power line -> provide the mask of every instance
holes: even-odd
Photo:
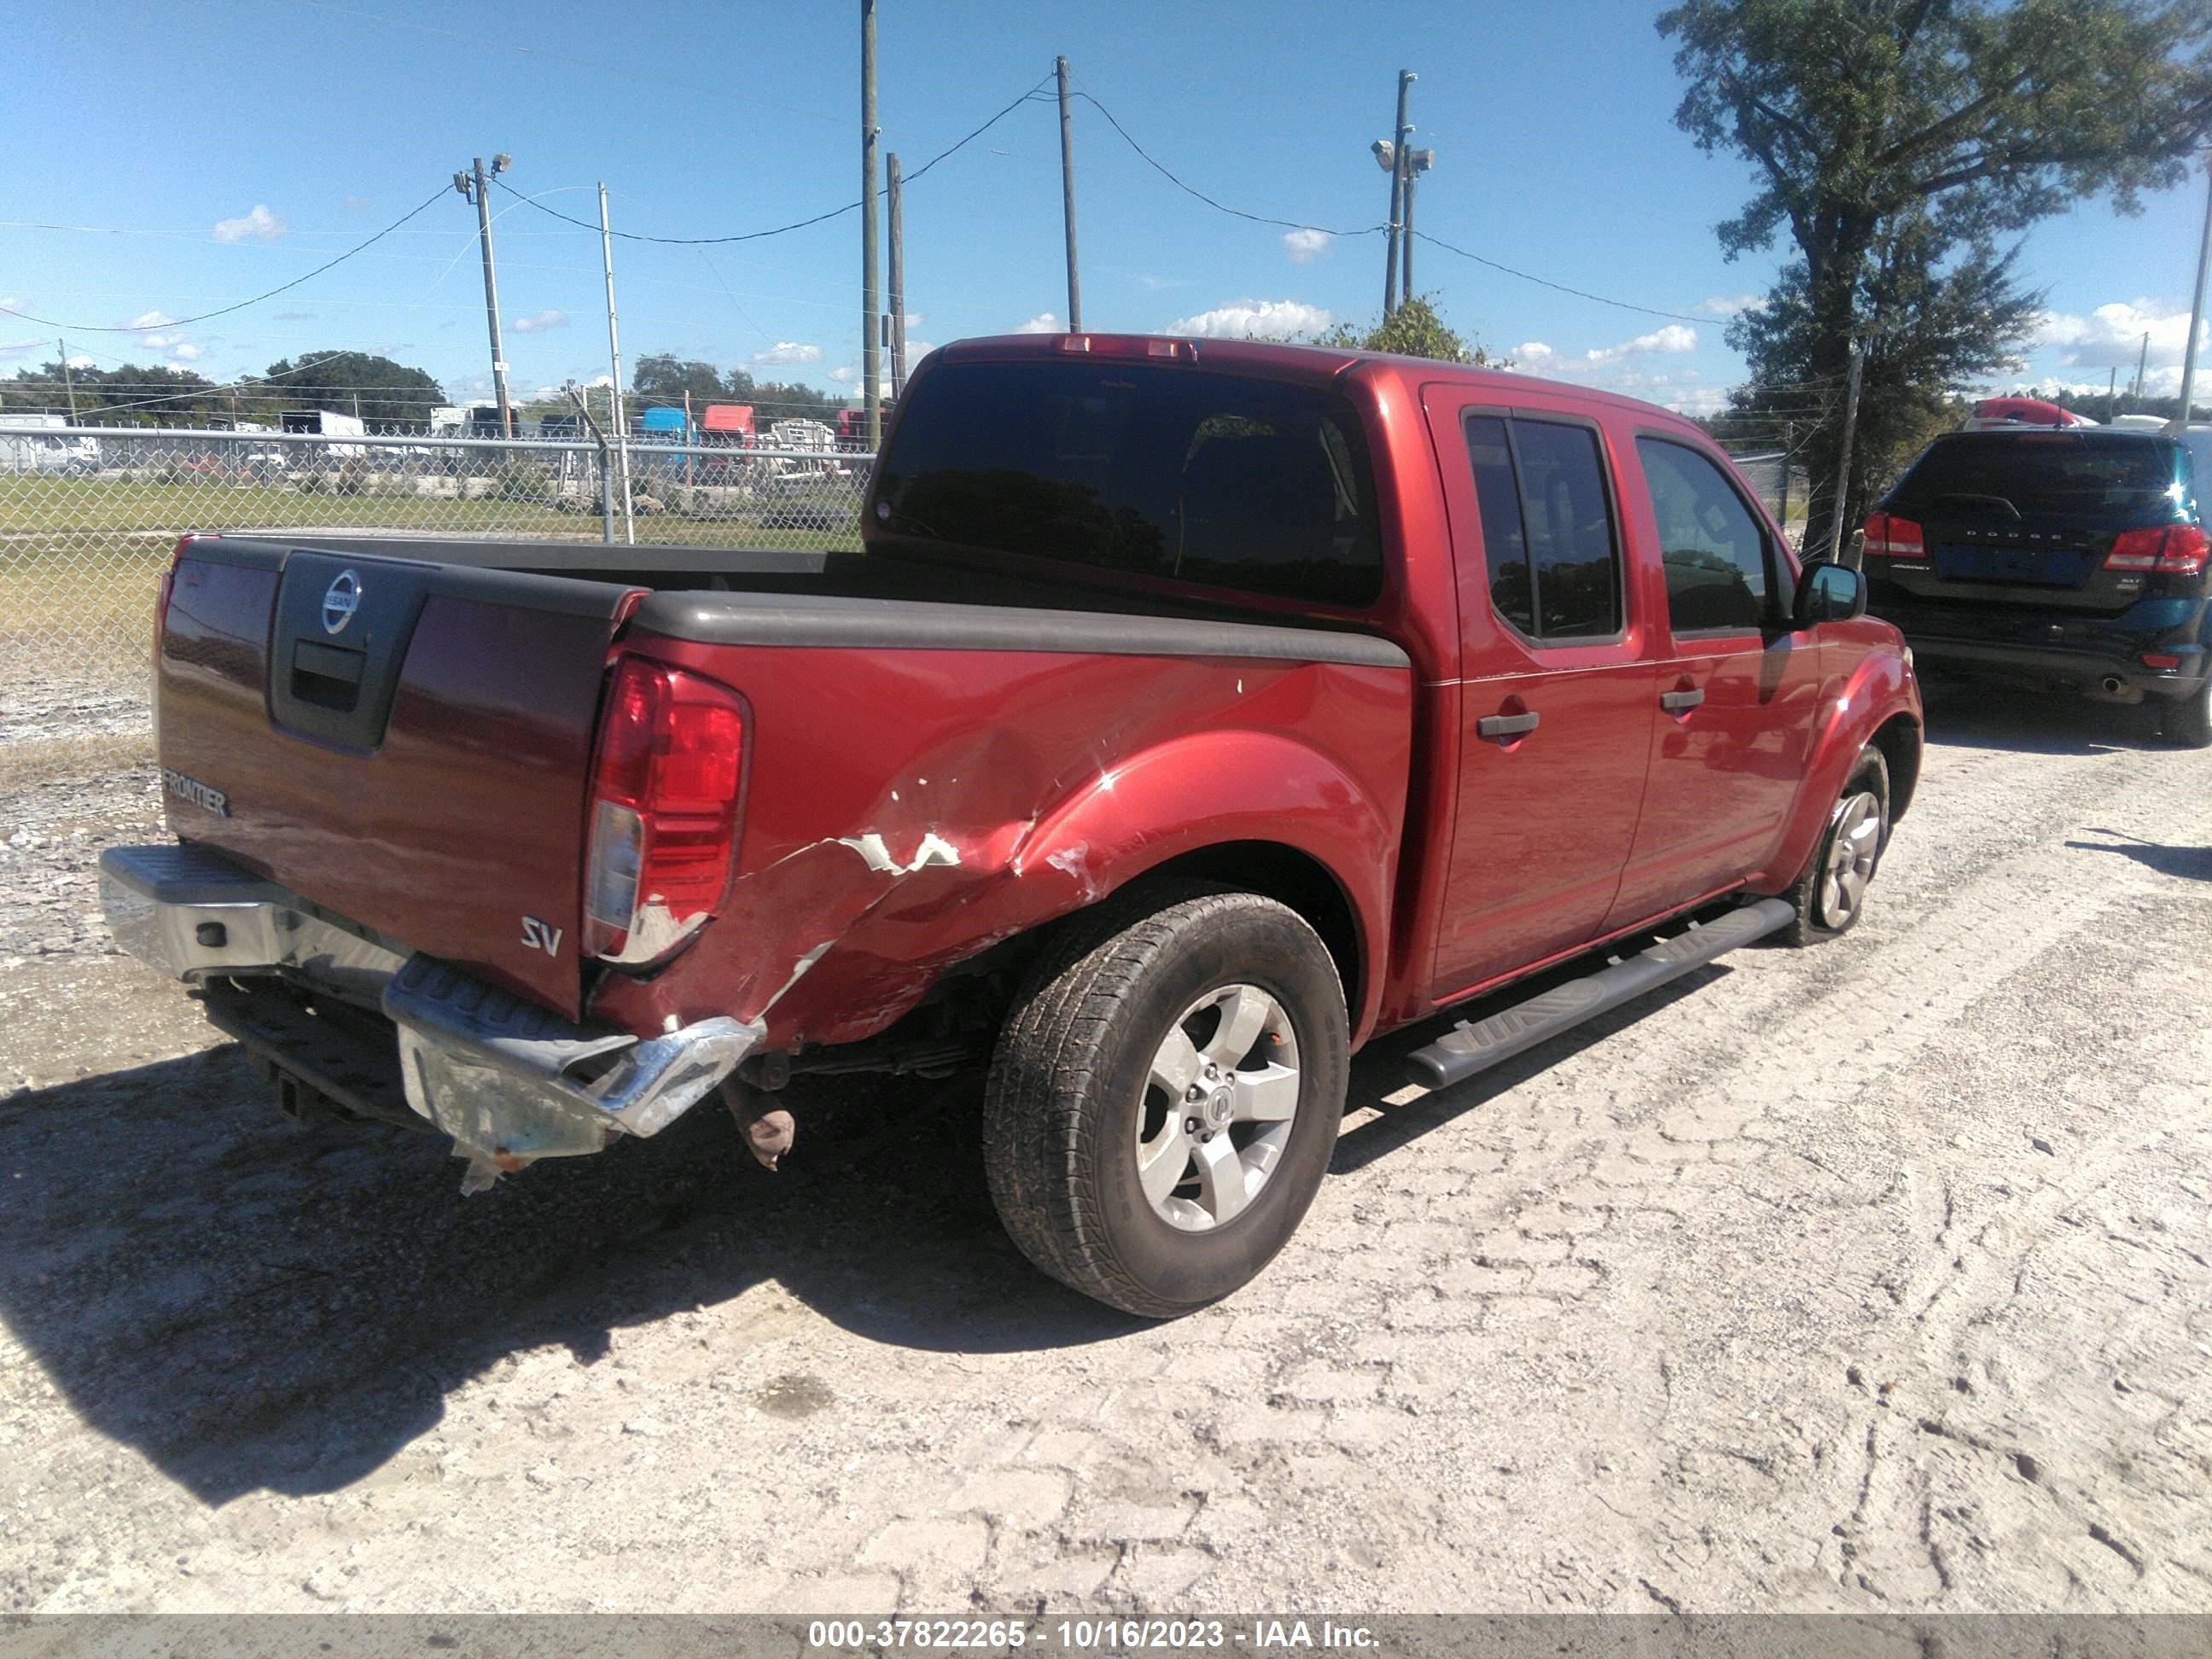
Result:
[[[231,305],[189,317],[166,319],[159,323],[124,325],[102,325],[60,321],[0,306],[0,313],[73,332],[143,333],[152,330],[181,327],[226,315],[273,298],[351,258],[419,215],[443,196],[448,187],[443,185],[409,213],[346,252],[278,287]]]
[[[611,232],[616,239],[660,245],[700,246],[740,243],[781,235],[830,221],[860,210],[861,202],[855,201],[788,224],[747,233],[705,237],[672,237],[624,231]],[[1034,96],[1047,83],[1043,80],[1013,100],[976,128],[906,176],[903,182],[911,184],[940,161],[957,152]],[[500,186],[546,215],[597,234],[599,226],[567,215],[517,191],[501,179]]]
[[[1388,227],[1376,224],[1352,231],[1330,229],[1304,221],[1292,221],[1248,212],[1219,201],[1183,180],[1145,149],[1101,101],[1086,91],[1075,94],[1096,108],[1138,155],[1178,189],[1223,213],[1253,222],[1291,229],[1316,229],[1332,236],[1345,237],[1376,234]],[[1622,301],[1547,279],[1488,258],[1424,232],[1414,231],[1416,239],[1501,272],[1544,287],[1615,308],[1690,323],[1711,322],[1711,319]]]
[[[1547,279],[1477,254],[1423,231],[1413,233],[1420,240],[1495,270],[1540,286],[1618,309],[1694,324],[1709,323],[1713,319],[1620,301]]]
[[[1375,224],[1353,230],[1334,230],[1304,221],[1291,221],[1251,213],[1224,204],[1184,181],[1144,149],[1103,103],[1088,92],[1079,91],[1073,94],[1094,106],[1138,155],[1178,189],[1222,213],[1253,222],[1292,229],[1318,230],[1334,237],[1352,237],[1382,232],[1388,227]]]

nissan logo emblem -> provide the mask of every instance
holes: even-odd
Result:
[[[362,584],[356,573],[349,568],[340,573],[326,591],[322,605],[322,623],[327,633],[336,635],[343,631],[349,623],[359,606]]]

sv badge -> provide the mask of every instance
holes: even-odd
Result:
[[[556,957],[562,935],[562,930],[552,927],[538,919],[525,915],[522,919],[522,942],[526,948],[543,951],[550,957]]]

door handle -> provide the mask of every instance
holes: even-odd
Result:
[[[1705,694],[1702,689],[1690,689],[1662,693],[1659,701],[1662,710],[1671,714],[1685,713],[1700,705],[1705,699]]]
[[[1497,714],[1479,719],[1476,725],[1479,736],[1486,739],[1520,736],[1534,731],[1540,724],[1540,715],[1534,711],[1516,714]]]

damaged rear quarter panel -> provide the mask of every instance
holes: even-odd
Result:
[[[1412,674],[1406,669],[1215,657],[1163,657],[960,649],[893,650],[712,645],[641,635],[627,647],[721,680],[749,700],[750,781],[735,879],[717,918],[676,963],[648,980],[609,976],[594,999],[593,1013],[638,1032],[718,1013],[766,1021],[768,1048],[855,1041],[884,1029],[915,1004],[945,969],[1014,934],[1080,908],[1176,854],[1224,842],[1272,841],[1307,853],[1334,874],[1352,908],[1367,962],[1382,962],[1403,817],[1411,734]],[[1382,975],[1371,972],[1354,1028],[1370,1025]]]

